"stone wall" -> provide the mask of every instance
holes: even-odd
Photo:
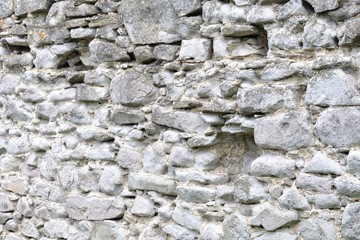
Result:
[[[107,240],[118,239],[163,240],[167,239],[240,240],[314,240],[360,240],[360,100],[358,64],[360,60],[360,1],[353,0],[68,0],[1,0],[0,5],[0,154],[0,237],[6,240],[31,239]]]

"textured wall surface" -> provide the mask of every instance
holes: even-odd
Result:
[[[33,239],[104,240],[122,239],[159,240],[173,239],[234,240],[360,240],[360,100],[359,81],[360,45],[360,0],[92,0],[0,0],[0,238],[7,240]]]

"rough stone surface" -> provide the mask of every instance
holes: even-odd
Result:
[[[237,213],[235,213],[230,215],[225,218],[223,223],[224,227],[224,238],[227,239],[232,239],[245,240],[250,239],[250,237],[247,229],[247,225],[246,218]]]
[[[357,239],[359,235],[359,231],[358,224],[360,220],[359,217],[360,217],[359,213],[360,209],[360,203],[349,203],[351,204],[347,205],[344,211],[342,219],[342,233],[346,240],[355,239]]]
[[[329,158],[323,155],[319,152],[314,155],[314,156],[311,160],[311,161],[306,164],[304,168],[304,172],[308,173],[312,173],[327,174],[341,175],[344,173],[340,165]]]
[[[292,161],[280,155],[270,154],[265,154],[254,160],[251,164],[251,173],[257,176],[264,176],[283,177],[287,177],[291,178],[295,177],[294,170],[295,172],[295,163]]]

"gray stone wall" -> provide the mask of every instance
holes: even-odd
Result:
[[[360,240],[360,100],[359,82],[360,44],[360,1],[354,0],[79,0],[0,0],[0,238],[7,240],[31,239],[106,240],[118,239],[163,240],[169,239],[238,240],[315,240]]]

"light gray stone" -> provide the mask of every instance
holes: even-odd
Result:
[[[357,69],[356,63],[354,58],[349,56],[339,55],[323,55],[315,58],[313,62],[312,68],[316,70],[327,69],[331,69],[338,68],[346,70],[355,69]]]
[[[95,38],[96,33],[96,29],[88,28],[84,28],[80,27],[82,28],[71,29],[70,32],[70,34],[72,39],[91,39]]]
[[[251,171],[253,175],[260,176],[286,177],[293,178],[295,177],[295,162],[284,157],[280,155],[272,154],[265,154],[254,160],[251,164]]]
[[[199,36],[199,32],[201,25],[203,22],[202,18],[199,16],[193,16],[191,17],[184,17],[180,18],[177,24],[177,31],[181,38],[186,39],[190,39],[195,38]]]
[[[5,113],[4,111],[4,113],[7,118],[11,119],[16,122],[29,121],[33,119],[34,118],[34,114],[33,113],[28,110],[30,109],[23,107],[25,106],[20,105],[15,102],[11,102],[6,105]]]
[[[127,53],[126,49],[117,46],[116,44],[108,42],[102,40],[94,39],[94,40],[90,42],[89,47],[90,54],[91,56],[91,60],[97,63],[116,61],[127,61],[131,59]]]
[[[65,165],[59,172],[59,180],[62,187],[66,190],[71,190],[76,188],[79,182],[79,175],[76,166],[75,166],[71,164],[67,164],[69,165]]]
[[[220,237],[218,233],[217,232],[216,225],[212,223],[209,223],[202,228],[200,232],[200,239],[205,240],[220,240]]]
[[[183,209],[179,207],[176,207],[173,212],[172,215],[172,219],[179,224],[189,229],[197,231],[200,231],[201,223],[201,217],[187,210]]]
[[[293,234],[283,231],[278,231],[274,232],[268,232],[260,236],[261,237],[257,237],[253,240],[275,240],[273,239],[280,240],[296,240],[297,238],[297,236]]]
[[[182,60],[190,60],[201,61],[205,61],[211,58],[211,42],[209,39],[201,38],[197,38],[189,40],[184,40],[182,41],[179,55],[179,59]]]
[[[101,191],[111,195],[114,195],[120,193],[122,189],[123,175],[121,169],[117,166],[114,165],[110,166],[105,166],[99,177],[99,186]]]
[[[188,148],[180,146],[174,146],[171,150],[168,160],[169,164],[174,166],[177,167],[189,167],[193,166],[195,162],[194,160],[194,156],[193,154]]]
[[[155,215],[156,211],[154,203],[154,201],[149,198],[151,197],[146,196],[142,195],[144,196],[137,195],[134,201],[133,205],[131,209],[131,213],[137,216],[142,217],[152,217]]]
[[[210,126],[201,118],[200,114],[194,112],[180,111],[171,111],[161,107],[156,107],[152,113],[152,121],[160,125],[164,125],[165,126],[175,128],[187,132],[203,133]]]
[[[29,202],[27,197],[21,197],[18,201],[17,203],[16,210],[24,216],[27,217],[31,217],[32,215],[32,211],[33,211],[32,207]]]
[[[90,86],[86,84],[82,84],[77,87],[76,96],[76,100],[80,101],[91,102],[100,102],[107,101],[109,98],[110,94],[108,89],[103,87]]]
[[[235,202],[245,203],[246,204],[259,203],[260,201],[268,198],[268,193],[266,192],[264,184],[257,180],[255,177],[247,175],[242,175],[235,183],[234,194],[234,198]]]
[[[127,239],[126,231],[122,226],[114,221],[104,220],[106,221],[97,222],[94,227],[92,233],[91,239],[96,240],[105,240],[103,239],[111,240]]]
[[[43,103],[37,104],[35,110],[37,117],[41,119],[45,119],[51,121],[52,121],[56,120],[59,114],[59,112],[57,108],[53,103],[49,102],[45,102]]]
[[[20,177],[16,175],[10,175],[5,177],[4,177],[1,182],[1,187],[4,189],[20,195],[25,195],[28,193],[29,187],[29,181],[24,177]]]
[[[210,188],[194,186],[179,186],[175,189],[179,197],[185,201],[189,202],[198,203],[204,203],[215,200],[216,194],[216,190]]]
[[[339,5],[338,0],[325,0],[320,2],[315,0],[306,0],[306,2],[307,2],[313,7],[315,12],[318,13],[327,11],[337,9]]]
[[[247,16],[246,21],[250,23],[270,23],[275,21],[277,15],[273,8],[268,6],[253,6],[249,11],[247,14]]]
[[[135,2],[130,0],[126,0],[121,2],[119,9],[119,13],[123,16],[125,27],[133,44],[144,44],[165,43],[169,43],[179,41],[181,39],[176,32],[177,13],[169,0],[154,0],[143,2]]]
[[[268,43],[271,50],[283,50],[287,51],[291,50],[300,49],[301,47],[300,42],[297,35],[291,32],[291,30],[286,28],[280,28],[280,29],[272,31],[269,37]]]
[[[41,102],[45,100],[46,94],[43,90],[36,87],[29,86],[22,95],[22,100],[26,102],[36,103]]]
[[[314,173],[327,174],[342,175],[344,172],[339,164],[331,159],[325,156],[319,152],[317,152],[311,160],[311,161],[306,164],[303,171],[307,173]]]
[[[305,240],[333,240],[337,239],[335,226],[334,225],[331,221],[327,221],[318,217],[313,220],[303,220],[300,224],[299,228],[300,236]]]
[[[334,184],[336,189],[338,193],[339,194],[347,196],[354,198],[359,198],[360,196],[360,181],[358,178],[352,177],[342,176],[334,179]]]
[[[74,88],[69,88],[65,89],[57,90],[52,91],[48,94],[47,99],[52,102],[60,102],[72,100],[75,100],[76,94],[76,89]]]
[[[360,203],[349,203],[345,208],[342,219],[342,228],[341,232],[343,236],[346,240],[355,240],[359,239],[360,232],[360,228],[358,227],[360,220]]]
[[[180,16],[184,16],[195,12],[201,9],[201,1],[199,0],[179,0],[181,1],[175,0],[171,0],[171,2],[179,17]]]
[[[115,109],[113,113],[111,115],[111,121],[115,124],[123,125],[127,125],[138,124],[144,122],[146,119],[142,113],[133,111],[129,111],[124,109]]]
[[[84,141],[91,141],[95,140],[101,142],[106,142],[114,139],[115,138],[106,131],[100,128],[88,127],[89,126],[85,127],[80,127],[76,129],[76,132],[80,139],[81,139]]]
[[[188,229],[184,227],[180,226],[176,224],[168,224],[163,227],[162,226],[162,231],[174,238],[174,239],[179,240],[192,240],[196,239],[197,234],[195,232]]]
[[[307,210],[310,209],[310,205],[307,200],[299,191],[295,186],[292,187],[284,190],[283,194],[278,198],[278,201],[280,205],[289,209],[303,210]]]
[[[153,52],[154,50],[154,48],[148,45],[144,46],[141,46],[135,47],[134,52],[135,58],[137,62],[142,63],[149,63],[155,60]]]
[[[176,59],[178,51],[179,51],[180,47],[175,45],[171,45],[161,44],[154,47],[154,52],[153,52],[156,59],[167,61],[172,61]]]
[[[247,223],[246,218],[238,213],[233,213],[233,214],[226,216],[226,217],[223,222],[223,230],[224,234],[223,235],[224,239],[229,239],[246,240],[250,239],[250,238],[247,227]]]
[[[360,109],[357,107],[343,107],[341,108],[329,108],[322,112],[317,120],[315,126],[319,137],[322,143],[336,147],[349,147],[360,143],[360,127],[356,119],[360,118]]]
[[[208,136],[203,136],[201,135],[190,138],[187,143],[189,147],[194,148],[208,147],[213,146],[217,144],[221,141],[221,138],[216,134]]]
[[[265,204],[255,215],[250,221],[250,225],[255,226],[261,226],[266,229],[265,230],[269,231],[273,231],[282,227],[288,224],[295,222],[299,220],[299,216],[296,210],[286,210],[278,208],[269,204]],[[276,219],[276,221],[273,220]]]
[[[146,147],[144,151],[143,170],[148,173],[157,174],[163,174],[166,172],[167,168],[166,162],[164,157],[159,153],[150,145]]]
[[[303,41],[303,46],[305,49],[318,48],[320,47],[325,48],[336,48],[335,36],[336,38],[336,22],[330,18],[323,16],[317,16],[319,17],[314,17],[306,23],[302,37]]]
[[[178,181],[183,182],[192,182],[206,184],[215,184],[213,185],[223,184],[229,181],[230,179],[228,175],[224,174],[218,174],[206,173],[199,171],[190,171],[186,170],[176,169],[175,172],[175,176]]]
[[[175,196],[177,195],[175,190],[177,185],[176,183],[177,182],[172,179],[164,176],[160,176],[152,174],[143,174],[131,173],[129,174],[128,183],[128,188],[131,190],[139,190],[156,191],[163,194],[168,195]]]
[[[224,23],[229,22],[241,22],[246,20],[246,11],[244,7],[240,7],[228,3],[224,3],[220,1],[216,1],[212,0],[213,1],[208,1],[203,4],[202,9],[202,18],[203,18],[205,22],[212,23],[216,23],[220,22]]]
[[[141,233],[139,237],[139,240],[166,240],[166,235],[161,229],[149,227],[146,227]]]
[[[40,171],[41,176],[48,180],[55,180],[57,177],[57,171],[58,159],[51,154],[49,153],[47,154],[45,154],[41,159],[38,166]]]
[[[135,70],[127,70],[122,72],[112,79],[110,86],[110,90],[111,100],[114,104],[120,103],[126,106],[141,106],[149,103],[156,100],[158,94],[158,90],[152,83],[148,76],[141,73]]]
[[[351,150],[346,158],[347,165],[346,166],[346,170],[347,172],[352,174],[358,178],[360,179],[360,152],[358,151]]]
[[[223,36],[230,37],[241,37],[258,35],[259,33],[259,31],[255,26],[246,24],[241,24],[227,23],[221,28],[221,32]]]
[[[20,138],[15,139],[11,139],[11,142],[10,140],[6,149],[9,154],[17,155],[29,152],[31,150],[30,143],[29,134],[24,134],[19,137]]]
[[[337,195],[333,194],[316,194],[315,197],[315,204],[316,208],[323,209],[336,209],[340,208],[341,204],[340,199]]]
[[[13,204],[10,200],[8,196],[3,193],[1,193],[0,196],[0,212],[11,212],[15,210],[13,209],[15,209]]]
[[[16,15],[22,15],[27,13],[31,13],[33,12],[47,10],[52,2],[49,0],[30,1],[22,0],[15,0],[14,3],[15,16]]]
[[[356,18],[351,18],[353,19],[346,20],[341,27],[338,32],[339,44],[341,46],[359,46],[360,44],[359,38],[360,34],[360,32],[358,28],[351,28],[351,26],[354,26],[360,24],[360,20]],[[354,8],[353,5],[352,8]]]
[[[128,169],[133,172],[137,172],[141,170],[142,169],[143,155],[142,153],[136,150],[128,148],[121,148],[118,153],[117,162],[118,162],[120,167],[127,169]]]
[[[200,150],[195,153],[195,168],[205,171],[209,171],[214,170],[220,165],[220,160],[218,156],[214,153],[209,151],[204,150]]]
[[[261,80],[266,81],[276,81],[288,78],[289,77],[290,77],[296,73],[296,70],[288,63],[281,62],[277,63],[271,63],[265,66],[264,70],[261,75]]]
[[[24,219],[21,224],[20,230],[21,228],[21,233],[25,236],[32,238],[37,239],[39,238],[40,234],[38,230],[34,224],[34,223],[29,220]]]
[[[332,192],[331,191],[333,187],[333,180],[327,177],[321,177],[304,173],[300,173],[297,178],[295,183],[296,187],[308,190],[316,191],[326,193]]]
[[[20,82],[21,81],[21,77],[19,75],[11,74],[6,74],[1,76],[0,87],[0,94],[11,94],[15,93],[15,89]]]
[[[58,67],[60,63],[62,59],[57,56],[57,55],[52,53],[51,51],[47,49],[42,49],[44,50],[40,50],[36,55],[36,57],[33,62],[36,68],[53,69],[59,68]]]
[[[21,69],[23,68],[28,69],[32,68],[33,64],[34,56],[30,53],[23,53],[25,54],[20,54],[12,55],[12,57],[10,58],[5,59],[4,64],[5,67],[9,69]]]
[[[267,148],[271,148],[283,150],[292,150],[310,146],[313,142],[312,130],[309,120],[309,116],[307,112],[303,110],[298,111],[294,111],[286,113],[281,113],[273,115],[266,116],[255,121],[255,125],[254,134],[256,144],[262,147]]]
[[[69,227],[70,227],[69,223],[65,220],[61,219],[51,219],[51,220],[45,223],[43,230],[45,236],[52,238],[67,238],[69,233],[68,232]]]
[[[360,103],[360,94],[357,88],[357,78],[352,74],[347,73],[340,69],[334,69],[327,71],[323,71],[316,75],[310,80],[308,84],[307,89],[305,96],[305,102],[310,105],[328,106],[345,105],[355,105]]]
[[[124,201],[119,197],[116,198],[112,197],[85,197],[78,195],[72,195],[67,197],[67,200],[64,206],[67,213],[71,219],[78,220],[100,220],[120,218],[124,215],[125,210],[126,210]]]
[[[8,17],[14,13],[13,2],[12,0],[5,0],[0,3],[0,9],[2,9],[1,13],[0,14],[0,19],[4,19],[4,18]]]

